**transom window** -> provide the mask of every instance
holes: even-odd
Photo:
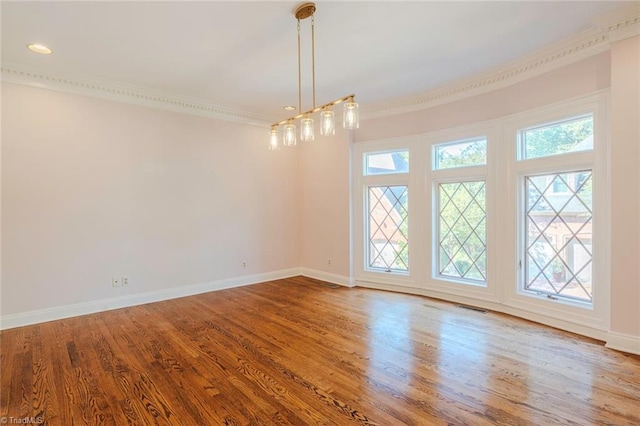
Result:
[[[437,170],[451,168],[473,166],[486,164],[486,146],[487,142],[485,137],[475,139],[439,144],[434,147],[434,169]]]
[[[519,132],[519,159],[529,159],[590,150],[593,150],[593,114],[577,117],[558,122],[525,129]]]
[[[364,175],[379,175],[401,173],[409,173],[408,151],[404,150],[399,151],[379,152],[365,154],[365,166]]]

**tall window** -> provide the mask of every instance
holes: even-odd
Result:
[[[368,191],[369,218],[368,235],[369,252],[368,261],[368,266],[373,269],[382,269],[388,271],[409,271],[408,248],[408,188],[405,184],[398,186],[369,186]]]
[[[593,150],[593,115],[587,115],[521,130],[518,134],[520,161],[536,158],[550,158],[562,155],[549,164],[540,164],[540,173],[531,172],[523,175],[521,187],[523,201],[522,212],[522,233],[521,286],[525,293],[544,295],[549,298],[571,300],[591,304],[593,300],[593,281],[592,277],[593,255],[592,245],[593,213],[593,167],[584,167],[584,157],[578,157],[573,154]]]
[[[369,271],[391,272],[409,272],[409,188],[407,183],[402,181],[409,171],[409,155],[407,150],[396,151],[367,153],[364,158],[364,175],[369,177],[369,183],[366,187],[366,241],[367,247],[366,266]],[[391,180],[397,182],[399,178],[401,184],[390,184]]]
[[[484,178],[487,152],[487,141],[485,137],[434,145],[434,188],[436,195],[435,252],[437,253],[435,265],[435,275],[442,278],[453,279],[461,282],[486,286],[487,272],[486,211],[486,179]]]

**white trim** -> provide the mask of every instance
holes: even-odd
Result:
[[[610,234],[607,229],[610,219],[608,199],[609,195],[608,168],[608,142],[607,131],[609,127],[607,111],[609,90],[601,90],[594,93],[505,117],[502,138],[505,143],[502,161],[509,168],[506,180],[509,189],[502,193],[501,203],[504,207],[502,212],[516,220],[516,227],[504,231],[506,240],[515,244],[514,250],[503,254],[505,283],[518,283],[518,287],[510,285],[504,287],[504,304],[517,312],[527,312],[604,331],[609,330],[610,290],[609,254]],[[521,231],[524,227],[522,210],[524,206],[522,189],[525,175],[533,174],[561,172],[586,168],[593,169],[594,180],[593,198],[604,199],[593,205],[593,232],[597,255],[593,255],[593,268],[594,280],[597,284],[593,291],[593,304],[589,305],[562,300],[550,300],[522,290],[522,270],[517,269],[518,261],[525,258]],[[514,142],[519,130],[538,125],[560,121],[570,117],[582,115],[587,113],[594,114],[594,150],[539,158],[516,160],[516,146]]]
[[[351,277],[340,275],[318,270],[308,268],[304,267],[299,267],[299,275],[301,275],[318,280],[327,282],[347,287],[355,287],[355,280]]]
[[[360,287],[411,294],[477,307],[509,315],[538,323],[570,332],[599,340],[605,341],[607,335],[606,331],[580,324],[564,321],[560,319],[551,317],[534,312],[523,311],[519,309],[515,309],[505,305],[475,298],[471,298],[420,288],[404,287],[356,280],[356,287]]]
[[[220,290],[243,286],[300,275],[300,267],[276,271],[230,278],[204,283],[194,284],[106,299],[97,300],[75,304],[2,316],[0,318],[0,330],[13,328],[88,314],[150,303],[189,296]]]
[[[219,105],[204,99],[183,96],[140,86],[130,85],[118,82],[96,80],[81,76],[63,76],[50,74],[27,68],[8,64],[3,64],[1,68],[1,80],[5,82],[56,91],[99,98],[117,102],[121,102],[188,114],[208,117],[267,128],[274,119],[263,114],[247,111],[243,111],[237,108]]]
[[[636,336],[622,333],[610,332],[607,335],[605,347],[616,350],[634,354],[640,355],[640,336]]]
[[[609,42],[612,43],[627,38],[640,35],[640,4],[633,2],[629,6],[615,9],[605,14],[601,15],[596,19],[596,23],[599,28],[607,32],[609,36]]]

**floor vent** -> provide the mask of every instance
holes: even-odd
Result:
[[[322,284],[324,286],[333,289],[341,288],[342,286],[338,284],[330,283],[326,283],[326,282]]]
[[[485,314],[487,311],[481,308],[476,307],[467,305],[455,305],[459,308],[461,308],[478,312]]]

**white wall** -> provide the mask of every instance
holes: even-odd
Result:
[[[639,169],[640,159],[640,35],[613,43],[611,53],[612,68],[611,83],[611,180],[612,216],[611,235],[612,239],[611,264],[612,305],[611,314],[611,330],[622,335],[638,338],[637,349],[640,354],[640,173]]]
[[[298,213],[292,206],[298,205],[297,160],[295,151],[268,152],[266,129],[6,83],[2,84],[2,316],[231,278],[298,267]],[[127,288],[111,288],[111,276],[128,276],[131,282]]]
[[[301,266],[309,270],[316,277],[348,285],[351,274],[350,263],[350,221],[349,214],[350,192],[349,177],[350,159],[349,152],[350,148],[349,133],[337,125],[336,135],[332,137],[318,136],[314,142],[301,144],[298,148],[299,152],[300,203],[299,210],[301,219],[300,242]]]

